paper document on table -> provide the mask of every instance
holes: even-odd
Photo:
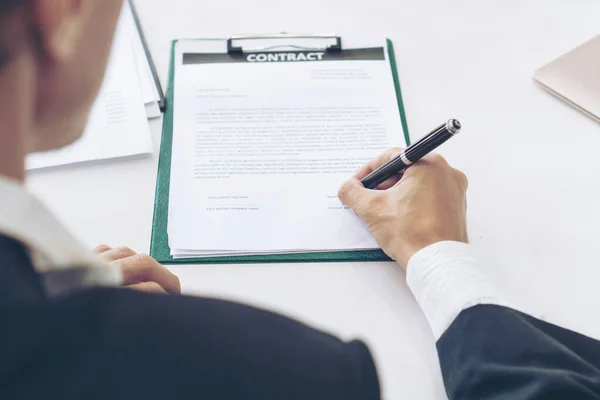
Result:
[[[389,147],[405,145],[393,78],[384,40],[353,46],[348,40],[345,49],[336,55],[315,51],[287,51],[234,56],[224,54],[226,45],[221,41],[186,40],[178,42],[175,49],[174,118],[172,149],[168,228],[169,247],[174,258],[204,257],[218,255],[311,252],[377,249],[377,245],[368,230],[348,208],[342,205],[337,196],[338,187],[366,162]]]
[[[144,49],[142,39],[138,30],[130,4],[127,0],[124,4],[121,18],[125,20],[124,22],[127,26],[138,75],[142,94],[142,100],[146,109],[147,117],[151,119],[156,118],[161,116],[161,111],[159,105],[160,96],[155,82],[153,78],[150,63]]]
[[[132,45],[130,35],[130,28],[126,18],[120,18],[105,77],[97,98],[92,107],[85,130],[81,138],[74,143],[61,149],[43,153],[31,154],[27,160],[27,170],[36,169],[68,164],[145,154],[152,153],[152,143],[144,104],[142,99],[136,64],[132,51]]]

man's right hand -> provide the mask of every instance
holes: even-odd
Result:
[[[454,241],[467,242],[466,211],[466,192],[468,184],[467,178],[462,172],[451,167],[444,158],[436,154],[429,155],[406,170],[401,179],[397,176],[383,183],[375,190],[370,190],[363,187],[360,180],[398,154],[402,149],[392,149],[382,154],[359,170],[353,178],[343,184],[339,191],[339,197],[342,202],[354,210],[358,217],[365,221],[374,237],[387,255],[394,259],[404,268],[415,253],[432,244],[442,241]]]

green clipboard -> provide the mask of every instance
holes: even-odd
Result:
[[[150,250],[150,255],[162,264],[231,264],[254,263],[326,262],[375,261],[390,261],[383,251],[379,250],[283,254],[238,256],[225,256],[202,258],[180,259],[174,259],[170,254],[167,231],[172,147],[174,105],[174,66],[175,46],[178,41],[173,41],[171,52],[170,69],[167,90],[167,108],[164,115],[162,135],[158,166],[154,211]],[[410,145],[410,140],[397,69],[392,40],[387,39],[387,49],[392,69],[401,121],[405,134],[406,143]]]

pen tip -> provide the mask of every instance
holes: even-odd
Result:
[[[453,118],[452,123],[453,127],[457,130],[460,130],[461,128],[461,124],[458,120],[454,119]]]

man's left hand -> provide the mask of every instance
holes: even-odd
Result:
[[[117,265],[121,268],[123,275],[123,285],[128,288],[145,292],[156,293],[180,294],[181,288],[178,277],[147,254],[139,254],[126,247],[122,247],[112,248],[106,245],[100,245],[93,250],[94,254],[113,265]]]

